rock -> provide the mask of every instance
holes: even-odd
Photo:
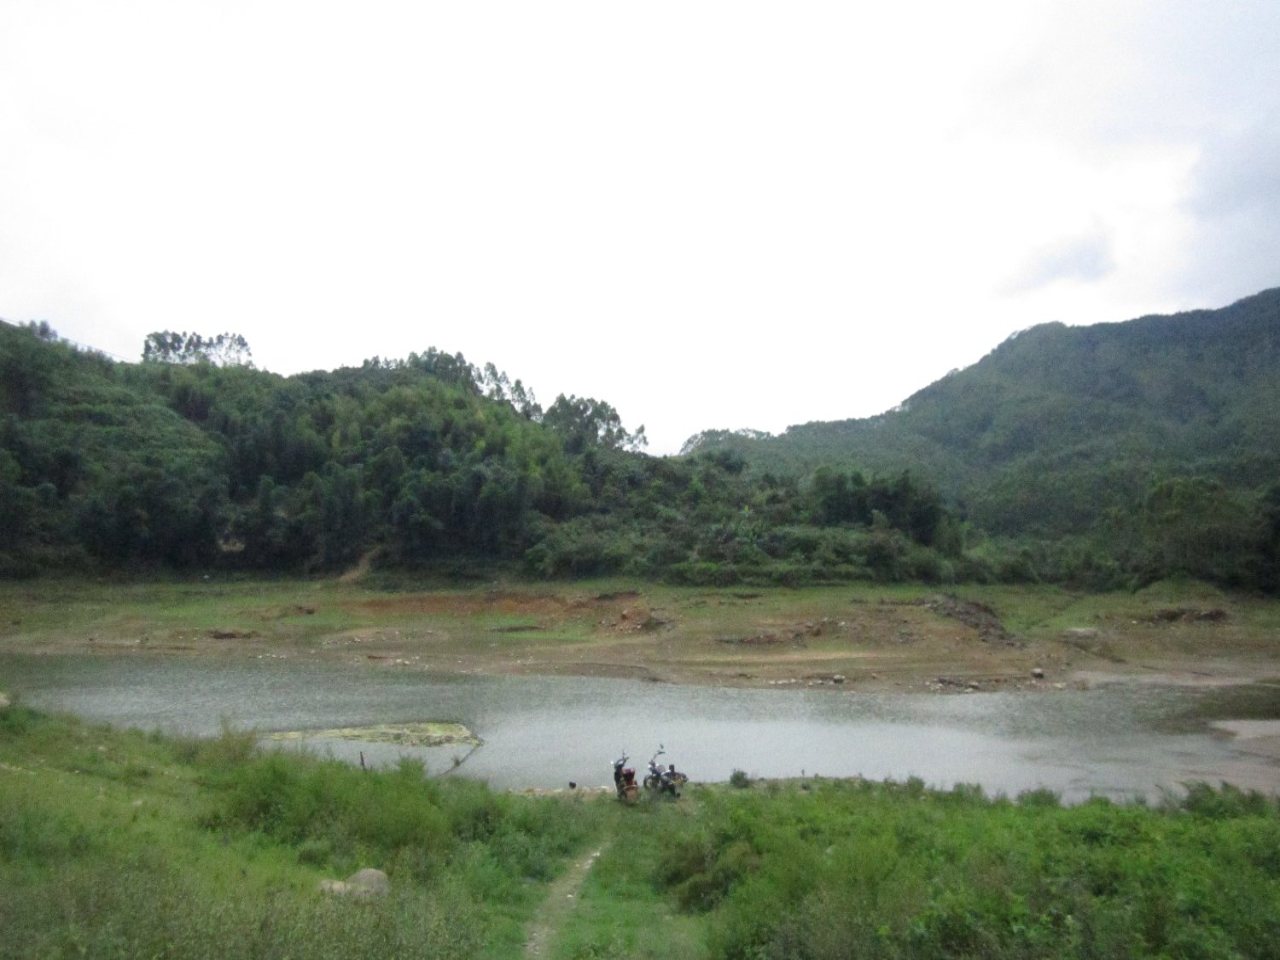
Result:
[[[839,674],[835,674],[832,678],[832,682],[837,685],[845,683],[847,678],[843,675]]]
[[[982,603],[962,600],[952,595],[939,595],[920,601],[919,604],[941,616],[957,620],[976,631],[980,640],[985,643],[997,642],[1009,646],[1022,646],[1022,641],[1007,630],[993,609]]]
[[[369,896],[381,896],[389,892],[389,881],[385,872],[372,868],[364,868],[347,879],[346,883],[349,888],[358,895]]]
[[[4,693],[0,691],[0,709],[8,708],[11,704],[9,697]]]
[[[1063,636],[1069,639],[1090,639],[1098,636],[1098,631],[1093,628],[1069,628],[1063,631]]]
[[[1038,680],[1044,679],[1045,675],[1044,668],[1037,667],[1032,669],[1031,673],[1032,677]]]
[[[383,896],[389,892],[389,880],[383,871],[372,868],[364,868],[354,874],[345,881],[321,880],[320,891],[335,895],[357,898],[369,898]]]
[[[1145,622],[1154,623],[1195,622],[1221,622],[1226,620],[1228,616],[1225,610],[1218,608],[1208,610],[1196,608],[1177,607],[1157,610],[1148,617],[1143,618]]]

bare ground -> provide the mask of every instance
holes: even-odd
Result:
[[[39,652],[72,651],[334,660],[361,667],[477,673],[606,676],[685,684],[820,687],[843,691],[889,689],[951,693],[982,689],[1057,689],[1121,676],[1197,684],[1234,683],[1280,677],[1280,603],[1212,593],[1076,596],[1045,588],[1010,589],[832,588],[797,590],[592,589],[589,584],[377,593],[348,582],[141,587],[121,597],[93,588],[13,588],[0,593],[0,650]]]

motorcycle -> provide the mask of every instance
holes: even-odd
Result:
[[[688,781],[687,775],[676,771],[674,764],[668,764],[665,769],[659,765],[657,761],[658,757],[665,754],[665,749],[660,745],[659,749],[651,758],[648,765],[649,771],[643,782],[645,790],[652,796],[659,797],[668,796],[674,799],[680,797],[680,790]]]
[[[617,798],[621,802],[629,804],[635,803],[639,796],[640,788],[636,781],[636,769],[625,767],[629,757],[623,752],[622,756],[613,762],[613,776]]]

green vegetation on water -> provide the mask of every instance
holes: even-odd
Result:
[[[517,957],[553,880],[589,847],[604,850],[548,941],[551,957],[773,958],[878,957],[1275,957],[1280,955],[1280,810],[1273,798],[1199,785],[1157,807],[1092,802],[1065,809],[1046,793],[992,800],[971,787],[936,793],[920,785],[832,781],[691,788],[679,802],[623,807],[604,797],[503,795],[462,779],[425,780],[420,764],[372,773],[320,758],[258,751],[251,735],[229,732],[213,740],[182,740],[95,727],[16,706],[0,710],[0,957]],[[387,896],[358,901],[320,892],[320,883],[370,865],[387,871],[392,889]]]

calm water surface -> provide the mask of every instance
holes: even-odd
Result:
[[[33,707],[60,710],[112,724],[198,735],[217,734],[223,722],[264,733],[426,720],[459,720],[485,740],[481,748],[447,747],[429,750],[313,739],[310,746],[346,758],[390,763],[405,754],[421,756],[435,773],[466,757],[456,774],[477,777],[503,788],[605,784],[612,760],[625,748],[640,768],[661,742],[671,760],[697,780],[726,780],[734,769],[765,777],[815,775],[903,779],[915,775],[936,786],[976,782],[992,793],[1047,787],[1074,801],[1096,794],[1118,797],[1147,796],[1189,780],[1223,781],[1271,793],[1280,792],[1280,762],[1208,727],[1209,720],[1280,720],[1280,688],[1257,686],[1205,691],[1136,683],[1046,693],[870,694],[841,690],[736,690],[583,678],[440,676],[405,670],[314,663],[88,655],[0,655],[0,685]]]

